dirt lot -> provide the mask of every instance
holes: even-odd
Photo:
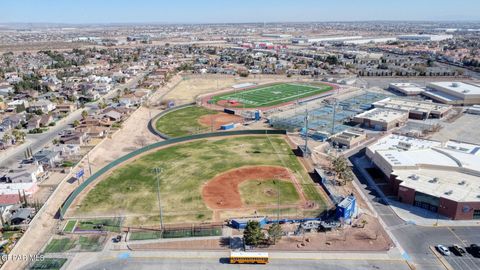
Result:
[[[217,113],[219,114],[201,116],[198,120],[198,122],[202,125],[207,127],[211,127],[213,123],[213,126],[214,130],[218,130],[222,127],[220,126],[231,123],[240,123],[243,119],[241,116],[224,113]]]
[[[203,186],[202,193],[202,197],[209,208],[214,209],[235,209],[244,207],[239,190],[239,186],[242,182],[250,180],[261,180],[280,179],[288,181],[292,181],[294,177],[286,168],[269,166],[253,166],[251,167],[247,167],[231,170],[221,174],[209,181]],[[303,194],[301,189],[296,193]],[[305,201],[304,195],[300,197]]]
[[[480,129],[471,127],[476,127],[480,119],[480,115],[465,114],[451,123],[443,122],[440,124],[443,126],[441,130],[430,137],[430,139],[441,141],[453,140],[457,140],[476,144],[480,143]]]
[[[223,75],[208,75],[193,75],[185,76],[183,80],[171,91],[163,98],[167,100],[175,100],[177,105],[193,102],[197,96],[218,91],[232,86],[232,85],[244,83],[248,82],[263,83],[291,80],[296,78],[288,78],[283,75],[276,75],[266,76],[268,75],[253,76],[245,78]]]

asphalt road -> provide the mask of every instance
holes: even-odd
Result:
[[[367,180],[359,173],[355,170],[356,179],[357,183],[364,189],[367,196],[381,218],[406,252],[405,257],[413,261],[418,270],[445,270],[445,268],[434,254],[430,251],[430,246],[441,244],[448,246],[455,244],[462,246],[468,246],[473,243],[480,243],[480,227],[429,227],[416,225],[410,222],[406,222],[398,217],[388,204],[384,203],[380,196],[373,188],[369,186]],[[474,269],[480,269],[479,264],[469,264]],[[470,268],[460,268],[452,264],[455,270],[471,269]],[[480,259],[474,257],[479,263]]]
[[[100,261],[79,269],[84,270],[174,270],[188,270],[192,269],[199,270],[246,269],[279,270],[285,269],[286,270],[298,269],[307,270],[315,269],[328,270],[368,270],[376,269],[387,270],[409,270],[408,265],[400,261],[376,261],[342,260],[273,260],[269,263],[265,265],[231,265],[225,262],[226,259],[215,260],[213,259],[165,259],[143,258],[141,259],[117,259],[106,261]],[[76,269],[73,265],[66,269]]]
[[[8,167],[12,165],[16,162],[24,158],[24,154],[27,148],[30,147],[34,153],[40,150],[53,140],[57,136],[59,132],[69,127],[76,120],[81,120],[81,111],[85,110],[89,113],[95,109],[99,101],[86,104],[84,108],[79,109],[71,113],[66,118],[62,119],[54,126],[49,128],[46,132],[38,134],[27,134],[26,142],[7,153],[3,153],[0,162],[0,167]],[[130,88],[137,84],[140,79],[144,77],[146,73],[142,73],[126,84],[120,85],[101,98],[106,99],[110,98],[116,94],[116,90],[119,89]]]

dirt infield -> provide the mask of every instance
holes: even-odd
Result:
[[[213,124],[215,130],[218,130],[223,125],[231,123],[238,123],[242,121],[242,117],[235,115],[224,113],[219,113],[217,114],[207,115],[201,116],[198,120],[198,122],[202,125],[209,127]]]
[[[251,180],[265,180],[278,179],[295,182],[294,177],[287,168],[272,166],[250,166],[231,170],[216,176],[205,184],[202,189],[202,196],[207,206],[211,209],[236,209],[241,208],[244,206],[240,195],[239,188],[240,183]],[[300,196],[301,200],[305,203],[305,197],[300,187],[300,190],[297,185],[295,185],[297,192]]]

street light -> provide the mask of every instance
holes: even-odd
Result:
[[[160,227],[163,232],[163,212],[161,203],[160,186],[160,180],[159,175],[162,171],[162,169],[157,167],[153,169],[156,175],[157,185],[157,197],[159,206],[160,220]]]

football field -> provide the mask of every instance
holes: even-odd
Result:
[[[314,85],[289,83],[282,83],[280,84],[270,85],[242,91],[215,96],[211,99],[216,103],[220,105],[235,107],[243,107],[247,108],[264,107],[272,106],[298,99],[316,95],[326,92],[334,88],[332,86],[318,83]],[[233,103],[230,101],[235,101],[239,103]]]

